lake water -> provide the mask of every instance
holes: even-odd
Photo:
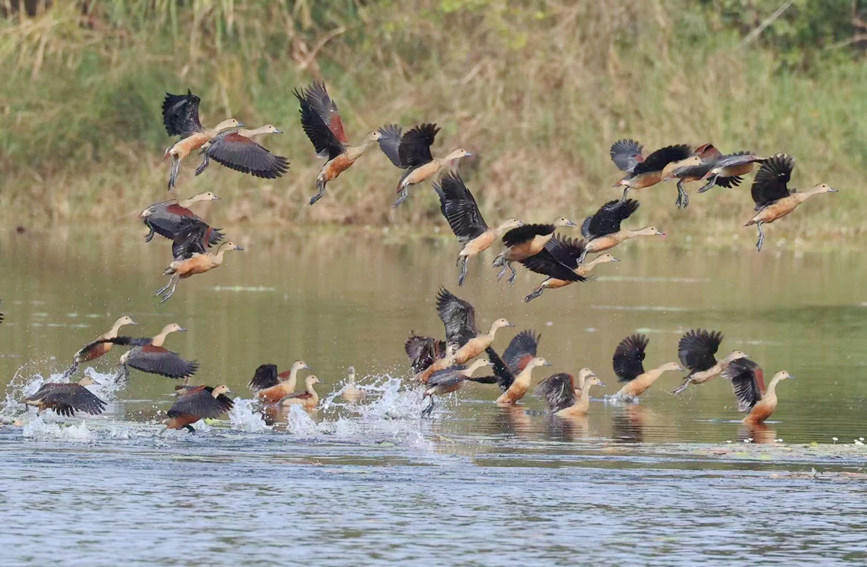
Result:
[[[140,232],[118,235],[60,231],[50,234],[1,235],[0,263],[0,383],[6,398],[0,410],[0,519],[4,564],[159,564],[220,565],[294,563],[353,565],[376,563],[503,565],[521,561],[539,564],[693,565],[700,561],[735,564],[865,563],[867,550],[862,523],[866,509],[864,404],[867,393],[867,266],[856,251],[796,254],[768,247],[759,255],[746,240],[733,249],[707,249],[672,239],[628,243],[614,252],[623,262],[597,267],[597,280],[547,292],[527,305],[521,299],[543,278],[522,270],[515,287],[496,283],[490,255],[471,263],[467,286],[456,287],[455,242],[446,238],[406,238],[395,232],[255,233],[234,239],[248,251],[228,254],[224,267],[180,283],[176,295],[162,306],[153,294],[171,257],[166,240],[143,245]],[[560,372],[590,366],[604,381],[585,421],[565,421],[547,416],[542,401],[529,394],[518,408],[498,409],[496,387],[473,385],[439,403],[432,419],[420,419],[421,395],[411,382],[402,344],[409,332],[443,333],[432,304],[441,284],[475,304],[480,327],[502,316],[518,326],[501,331],[495,344],[502,351],[513,332],[530,327],[542,333],[540,352]],[[174,382],[134,371],[126,389],[114,390],[112,378],[120,347],[88,369],[110,405],[104,416],[68,419],[23,410],[17,403],[44,378],[63,371],[76,349],[103,332],[124,312],[141,324],[123,331],[148,336],[173,321],[189,330],[169,337],[167,347],[202,363],[193,383],[228,384],[240,400],[230,419],[197,425],[198,433],[160,432]],[[648,334],[647,368],[675,359],[678,336],[693,327],[720,329],[726,337],[721,350],[743,349],[770,374],[785,368],[798,378],[779,386],[780,408],[762,430],[742,427],[730,385],[721,378],[673,397],[680,374],[668,373],[633,406],[603,401],[619,387],[610,365],[615,345],[637,330]],[[296,408],[272,427],[264,424],[249,401],[246,385],[257,365],[272,361],[282,369],[302,357],[322,380],[323,407],[313,415]],[[370,395],[354,406],[332,396],[353,364]]]

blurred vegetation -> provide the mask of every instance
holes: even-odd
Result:
[[[610,186],[619,174],[608,159],[608,146],[619,137],[636,137],[649,149],[672,143],[714,143],[724,151],[788,152],[799,158],[793,185],[805,188],[823,180],[843,189],[838,195],[813,201],[778,230],[809,239],[828,234],[849,237],[858,234],[867,206],[857,197],[867,162],[867,73],[865,67],[867,0],[675,0],[594,2],[465,0],[362,1],[118,0],[64,2],[0,0],[0,202],[4,226],[48,227],[57,222],[117,221],[166,196],[167,164],[160,161],[170,140],[162,127],[159,110],[164,92],[194,91],[202,97],[202,121],[209,125],[231,115],[252,126],[273,122],[287,133],[265,139],[266,146],[291,159],[290,173],[278,180],[260,180],[215,166],[194,179],[195,156],[183,165],[178,189],[184,196],[211,189],[224,198],[209,214],[217,225],[324,222],[377,225],[435,220],[439,210],[434,192],[423,187],[397,212],[389,209],[400,173],[377,150],[329,185],[329,195],[313,207],[306,206],[320,163],[301,130],[292,89],[313,79],[325,80],[342,113],[351,141],[382,124],[434,121],[442,126],[434,153],[460,146],[479,154],[460,169],[491,222],[509,215],[538,221],[561,213],[579,217],[620,193]],[[661,185],[642,194],[641,222],[683,222],[710,235],[736,231],[750,213],[747,187],[695,197],[686,213],[674,210],[675,188]]]

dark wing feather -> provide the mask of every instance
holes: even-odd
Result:
[[[503,360],[506,364],[511,372],[516,375],[523,371],[529,361],[536,356],[538,345],[541,335],[537,335],[534,330],[524,330],[513,337],[503,355]]]
[[[527,224],[510,230],[503,235],[502,240],[505,246],[509,247],[529,241],[538,235],[547,235],[553,233],[556,227],[552,224]]]
[[[230,410],[234,404],[229,398],[221,394],[216,398],[212,395],[213,388],[209,387],[205,387],[201,389],[197,388],[189,391],[178,398],[167,413],[169,417],[177,417],[185,415],[190,415],[197,416],[201,418],[217,418],[223,413]]]
[[[187,227],[186,221],[190,219],[204,223],[205,221],[190,210],[175,203],[163,207],[153,206],[154,212],[143,219],[144,224],[159,234],[169,239],[173,239],[182,230]],[[218,243],[225,237],[219,229],[212,229],[208,241],[209,247]]]
[[[609,201],[605,204],[593,215],[585,220],[582,226],[582,235],[586,238],[591,239],[619,232],[622,221],[626,219],[634,213],[639,208],[639,201],[632,199],[627,199],[626,201],[616,200]]]
[[[392,124],[384,126],[379,129],[380,136],[379,143],[380,148],[383,152],[396,167],[403,168],[409,167],[402,162],[398,151],[401,141],[401,128],[397,125]]]
[[[430,147],[434,142],[435,137],[439,129],[436,124],[428,123],[424,123],[406,132],[402,137],[398,149],[399,161],[405,167],[417,167],[433,160]]]
[[[344,152],[347,141],[340,116],[335,103],[330,98],[323,82],[314,82],[305,90],[294,90],[293,93],[299,101],[302,127],[305,133],[312,143],[318,156],[333,159]]]
[[[280,381],[278,377],[278,369],[276,365],[272,364],[262,364],[256,368],[254,376],[247,385],[252,391],[257,391],[278,385]]]
[[[725,188],[731,188],[736,187],[740,185],[743,179],[741,176],[734,176],[730,177],[717,177],[714,185]]]
[[[265,148],[251,139],[233,131],[217,136],[204,151],[208,157],[231,169],[258,177],[271,179],[281,177],[289,168],[288,160],[284,157],[275,155]]]
[[[415,373],[421,372],[430,366],[436,360],[443,357],[445,353],[445,342],[431,337],[425,337],[411,334],[405,343],[405,350],[411,362],[411,367]]]
[[[75,383],[63,384],[50,383],[44,385],[32,396],[27,401],[41,401],[48,408],[53,409],[56,413],[70,417],[74,415],[76,410],[94,415],[100,414],[105,410],[106,403],[100,399],[85,387]]]
[[[515,379],[515,375],[509,368],[503,360],[492,347],[488,347],[485,351],[492,366],[495,380],[501,390],[506,391],[511,386]]]
[[[426,384],[428,387],[443,386],[450,386],[465,381],[467,378],[458,372],[466,369],[466,366],[458,365],[449,368],[437,371],[431,374]]]
[[[616,348],[613,358],[613,368],[620,381],[629,381],[644,373],[643,361],[645,357],[645,352],[649,339],[644,335],[633,335],[624,339]]]
[[[578,261],[586,248],[587,241],[574,239],[567,237],[561,237],[555,234],[553,238],[546,244],[545,249],[559,262],[573,269],[578,267]]]
[[[570,374],[564,373],[559,373],[548,377],[539,383],[535,391],[537,395],[546,399],[551,413],[555,413],[566,408],[570,407],[576,403],[576,398],[573,378]]]
[[[689,330],[682,336],[678,344],[678,357],[682,364],[692,372],[698,372],[706,370],[714,366],[717,362],[714,356],[718,350],[724,336],[718,331],[699,330]]]
[[[574,269],[557,260],[548,250],[544,249],[539,253],[520,261],[525,267],[534,272],[553,278],[566,281],[584,281],[586,278],[575,273]]]
[[[721,168],[724,167],[729,167],[764,161],[763,159],[749,151],[741,151],[723,156],[716,162],[715,167]]]
[[[722,377],[731,380],[735,395],[738,401],[739,411],[744,412],[749,410],[762,399],[763,385],[762,370],[757,363],[749,359],[743,358],[732,361],[721,374]]]
[[[475,311],[472,305],[456,296],[443,287],[439,291],[436,304],[438,314],[445,327],[447,341],[460,347],[476,336],[478,332],[475,322]]]
[[[714,162],[710,161],[703,161],[697,165],[691,166],[683,166],[675,168],[671,175],[679,179],[702,179],[714,166]]]
[[[668,163],[679,161],[687,158],[694,154],[692,150],[688,145],[674,145],[659,149],[647,156],[643,162],[636,164],[632,171],[633,175],[638,175],[646,173],[661,171]]]
[[[131,367],[147,373],[156,374],[171,378],[183,378],[193,375],[198,368],[198,363],[194,361],[187,361],[177,354],[164,348],[150,345],[136,347],[131,350],[126,363]]]
[[[210,240],[212,229],[204,222],[196,219],[188,218],[184,218],[178,227],[178,231],[173,238],[172,251],[174,260],[178,261],[190,258],[195,253],[203,254],[207,252],[207,244]]]
[[[202,132],[204,129],[199,119],[198,111],[200,100],[199,96],[193,95],[189,89],[187,95],[176,95],[167,93],[162,106],[163,122],[167,132],[170,136],[178,135],[186,137],[196,132]]]
[[[764,161],[755,176],[751,191],[751,195],[756,205],[756,210],[766,207],[775,201],[791,195],[787,187],[794,165],[794,158],[785,154],[778,154]]]
[[[631,173],[637,164],[643,161],[642,152],[643,148],[637,141],[629,139],[622,139],[615,142],[610,149],[610,155],[612,160],[619,169],[626,172]]]
[[[441,212],[449,224],[452,231],[458,238],[460,243],[463,244],[477,237],[489,229],[485,222],[471,193],[457,173],[449,173],[444,175],[440,182],[433,185],[439,197],[441,206]]]

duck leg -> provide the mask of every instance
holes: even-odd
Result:
[[[681,394],[688,386],[691,382],[691,380],[689,377],[685,377],[682,383],[676,389],[672,391],[672,394],[677,395]]]
[[[145,225],[149,228],[149,232],[145,237],[145,242],[148,243],[152,240],[155,234],[155,232],[153,226],[147,221],[145,221]]]
[[[122,364],[115,378],[116,383],[126,383],[129,378],[129,369],[126,364]]]
[[[408,187],[402,187],[399,192],[400,194],[397,200],[393,203],[392,207],[395,208],[401,205],[408,197]]]
[[[176,182],[179,170],[179,165],[181,160],[176,155],[172,155],[172,161],[170,169],[170,175],[168,185],[168,189],[170,190],[174,189]]]
[[[506,263],[507,267],[511,270],[511,274],[509,280],[509,284],[510,286],[514,284],[517,278],[517,271],[513,266],[512,262],[511,261],[507,261]]]
[[[176,289],[179,279],[177,275],[173,275],[170,281],[171,287],[166,293],[162,295],[161,304],[166,302],[175,293]]]
[[[460,256],[458,261],[460,266],[459,273],[459,286],[462,286],[468,271],[468,256]]]
[[[703,193],[711,189],[715,185],[716,181],[720,174],[715,174],[710,177],[708,182],[698,190],[698,193]]]
[[[677,183],[678,197],[675,205],[679,208],[686,208],[689,203],[689,198],[683,187],[683,179],[679,179]]]
[[[434,407],[434,403],[433,396],[429,396],[429,404],[424,408],[423,409],[421,413],[421,417],[428,417],[430,416],[432,412]]]
[[[313,205],[325,195],[326,185],[326,180],[319,178],[317,178],[316,185],[318,193],[311,198],[308,205]]]
[[[184,429],[188,430],[191,434],[196,434],[196,430],[191,425],[187,424],[189,425],[184,426]]]
[[[758,231],[758,235],[759,235],[757,243],[756,242],[757,251],[761,251],[765,238],[764,233],[761,226],[763,222],[760,221],[756,223]]]
[[[627,197],[630,188],[628,185],[624,187],[624,188],[622,196],[621,201],[625,201]]]
[[[194,172],[196,176],[200,175],[209,165],[209,156],[205,153],[203,153],[203,158],[201,163]]]
[[[166,285],[155,292],[155,295],[160,295],[166,291],[171,285],[173,280],[174,280],[174,276],[172,276],[168,281]]]
[[[524,298],[524,302],[528,303],[542,294],[544,290],[544,286],[539,286]]]

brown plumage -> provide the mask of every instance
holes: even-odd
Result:
[[[540,357],[535,357],[526,362],[523,370],[516,376],[510,386],[497,398],[496,403],[502,405],[513,405],[522,399],[531,386],[532,376],[532,371],[535,367],[544,366],[551,366],[551,363]]]
[[[586,415],[589,408],[589,392],[591,387],[596,385],[604,386],[603,382],[588,368],[582,368],[579,372],[579,383],[577,387],[571,375],[566,373],[555,374],[545,379],[537,386],[536,393],[547,401],[550,413],[562,417],[580,417]]]
[[[226,395],[229,391],[228,387],[224,385],[213,387],[203,385],[186,389],[179,396],[167,413],[168,418],[165,422],[167,429],[180,429],[185,428],[195,434],[192,424],[204,418],[216,418],[232,409],[235,403]]]
[[[271,179],[281,177],[289,168],[289,161],[284,157],[273,154],[266,148],[253,140],[254,136],[270,133],[282,133],[272,125],[266,125],[252,130],[238,129],[226,130],[213,137],[202,148],[203,161],[196,170],[196,175],[200,175],[207,167],[211,158],[225,167],[257,177]]]
[[[682,336],[678,344],[678,357],[682,365],[689,370],[689,374],[685,376],[683,383],[672,392],[679,395],[691,384],[700,384],[709,381],[720,374],[732,361],[742,358],[748,358],[747,354],[739,350],[735,350],[719,361],[714,357],[724,337],[720,332],[697,329],[689,331]]]
[[[260,365],[249,385],[251,389],[257,392],[257,398],[265,404],[275,404],[287,396],[295,393],[299,371],[310,369],[306,362],[297,359],[289,370],[278,374],[276,366],[272,364]]]
[[[506,249],[493,261],[493,267],[503,267],[497,275],[499,281],[508,269],[512,271],[509,280],[510,285],[513,285],[518,273],[511,264],[515,261],[522,261],[538,254],[543,251],[547,243],[553,238],[556,227],[573,227],[577,226],[574,222],[564,217],[560,217],[550,224],[530,224],[511,229],[503,235],[502,241]]]
[[[622,340],[616,348],[613,357],[613,369],[621,382],[627,382],[614,397],[622,399],[635,399],[644,392],[666,371],[683,371],[682,367],[677,362],[668,362],[657,368],[645,371],[643,364],[645,353],[649,340],[645,335],[632,335]]]
[[[748,358],[742,358],[732,362],[721,374],[725,378],[731,381],[738,404],[739,412],[750,412],[742,421],[749,425],[762,423],[776,411],[778,402],[775,389],[780,381],[795,378],[786,371],[777,372],[765,389],[763,372],[760,366]]]
[[[623,195],[621,200],[625,200],[630,189],[636,190],[646,188],[658,184],[662,179],[662,171],[669,163],[687,159],[694,154],[688,145],[680,145],[668,146],[657,150],[645,157],[642,154],[642,146],[633,140],[619,140],[611,146],[610,152],[612,160],[618,168],[628,174],[614,185],[624,187]]]
[[[74,374],[81,363],[93,360],[102,357],[111,350],[113,343],[106,340],[116,338],[120,329],[124,326],[137,324],[128,316],[124,315],[115,321],[111,328],[92,342],[87,344],[74,354],[72,364],[64,373],[61,379],[66,380]]]
[[[163,273],[163,275],[172,275],[164,287],[157,290],[155,294],[161,297],[161,303],[166,302],[175,292],[179,280],[188,278],[194,275],[207,272],[222,265],[226,251],[241,251],[245,250],[233,242],[223,242],[219,244],[215,252],[206,252],[206,244],[209,239],[210,227],[193,224],[189,229],[176,236],[173,246],[173,254],[175,259]]]
[[[279,404],[284,407],[292,405],[299,405],[308,410],[312,410],[316,408],[320,397],[313,386],[320,383],[319,379],[314,375],[310,375],[305,378],[305,384],[306,388],[304,393],[291,393],[279,400]]]
[[[97,415],[101,414],[105,410],[106,403],[100,399],[85,387],[95,383],[90,377],[84,377],[77,383],[46,383],[35,393],[24,400],[26,404],[37,407],[39,411],[50,409],[61,415],[69,417],[74,416],[76,411]]]
[[[172,240],[189,226],[190,221],[207,225],[205,221],[188,208],[196,202],[218,200],[219,198],[210,191],[200,193],[182,201],[174,200],[169,200],[153,204],[143,211],[140,215],[145,225],[149,228],[149,232],[145,237],[145,242],[150,242],[155,233]],[[208,236],[207,245],[211,246],[218,243],[224,237],[219,229],[211,229]]]

